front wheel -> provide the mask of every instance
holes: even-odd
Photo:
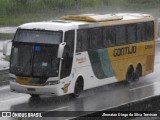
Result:
[[[71,95],[71,96],[75,98],[78,97],[79,97],[83,90],[83,80],[79,79],[78,79],[75,84],[74,94],[73,92]]]

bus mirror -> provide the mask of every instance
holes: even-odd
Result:
[[[2,52],[3,50],[3,55],[7,56],[5,55],[7,55],[8,45],[11,41],[12,40],[7,40],[9,41],[5,41],[3,44],[3,48]]]
[[[58,58],[62,59],[64,50],[64,48],[66,44],[64,41],[63,43],[59,44],[58,54],[57,58]]]

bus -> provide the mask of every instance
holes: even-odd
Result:
[[[10,83],[10,88],[12,92],[26,93],[31,95],[33,98],[41,95],[47,95],[60,96],[68,94],[72,95],[74,97],[78,97],[82,91],[104,85],[127,80],[129,83],[139,79],[139,77],[146,75],[154,71],[155,45],[155,41],[157,34],[157,26],[155,18],[149,14],[133,13],[118,13],[116,14],[91,14],[69,15],[64,16],[58,20],[43,22],[35,22],[23,24],[18,27],[12,43],[12,47],[11,49],[9,74],[11,78]],[[8,41],[3,47],[3,54],[6,55],[7,45]]]

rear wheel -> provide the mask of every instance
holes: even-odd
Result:
[[[142,75],[142,67],[139,63],[136,68],[136,79],[139,80],[139,77],[143,76]]]
[[[75,98],[78,97],[79,97],[83,90],[83,80],[79,78],[76,82],[75,85],[74,93],[71,94],[71,96]]]
[[[129,83],[133,82],[135,79],[135,75],[133,67],[130,66],[128,69],[126,77],[126,81]]]

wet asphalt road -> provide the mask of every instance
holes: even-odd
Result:
[[[0,33],[15,33],[17,28],[18,27],[0,27]]]
[[[41,96],[40,99],[31,99],[30,95],[18,93],[14,93],[10,92],[9,87],[10,86],[4,86],[0,87],[0,111],[43,111],[47,112],[62,111],[98,111],[111,108],[117,106],[122,105],[126,103],[132,102],[158,95],[160,95],[160,69],[159,71],[160,65],[160,44],[159,42],[156,46],[155,68],[155,72],[141,78],[140,79],[140,80],[128,85],[127,84],[122,82],[108,85],[101,87],[85,91],[82,94],[79,98],[74,99],[69,97],[70,96],[55,97]],[[54,120],[57,119],[61,120],[62,119],[69,119],[70,117],[65,118],[67,117],[62,118],[58,117],[60,118],[54,118]],[[14,119],[12,118],[5,118],[8,119]]]

